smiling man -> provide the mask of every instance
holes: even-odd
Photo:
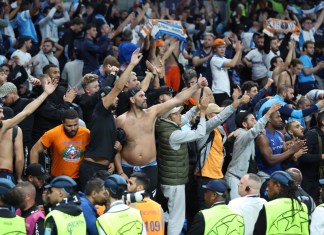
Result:
[[[70,177],[77,181],[79,177],[79,171],[80,165],[83,159],[86,146],[89,144],[90,136],[90,132],[87,128],[79,127],[78,120],[78,114],[74,109],[70,109],[63,112],[62,124],[46,132],[36,143],[33,147],[30,154],[30,163],[38,163],[39,159],[39,154],[43,152],[46,149],[50,149],[50,151],[52,158],[51,175],[56,177],[57,176],[65,175]]]

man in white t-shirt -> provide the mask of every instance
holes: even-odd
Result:
[[[32,45],[32,38],[29,36],[20,36],[18,42],[18,49],[12,53],[11,58],[13,59],[16,57],[20,58],[19,59],[19,65],[24,66],[25,69],[29,76],[31,73],[31,67],[32,63],[31,58],[32,60],[31,54],[27,52],[27,51],[31,49]]]
[[[299,38],[299,43],[300,49],[301,51],[304,43],[305,42],[309,40],[315,42],[314,35],[317,30],[321,25],[323,23],[324,17],[324,10],[322,10],[313,27],[312,26],[312,19],[309,17],[305,17],[301,19],[301,25],[302,29]]]
[[[223,56],[225,56],[226,44],[224,40],[220,38],[214,39],[213,45],[215,54],[214,54],[210,62],[211,71],[213,80],[212,83],[212,91],[217,105],[221,106],[222,101],[230,98],[230,79],[227,70],[230,68],[234,68],[241,59],[243,48],[244,50],[244,44],[239,41],[236,42],[233,46],[236,52],[232,60],[228,59]]]
[[[252,68],[252,80],[258,83],[261,89],[262,88],[264,87],[268,79],[268,70],[265,63],[263,59],[264,53],[264,37],[260,35],[257,41],[256,47],[257,48],[252,50],[243,58],[243,62],[245,63],[247,67]]]
[[[260,177],[255,174],[250,173],[243,176],[240,180],[238,187],[238,191],[241,197],[240,198],[236,198],[230,201],[228,205],[230,208],[236,211],[243,216],[245,228],[245,235],[252,235],[255,223],[257,219],[259,212],[262,208],[264,203],[266,203],[265,199],[259,197],[259,193],[261,186],[261,181]]]

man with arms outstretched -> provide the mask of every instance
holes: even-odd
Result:
[[[18,124],[35,111],[43,102],[56,88],[57,84],[53,84],[51,81],[47,81],[44,91],[39,97],[32,102],[27,105],[21,112],[11,119],[3,120],[4,117],[3,113],[3,109],[1,105],[0,108],[0,150],[1,148],[0,155],[0,164],[1,168],[0,171],[5,172],[12,175],[13,169],[13,156],[12,135],[13,127]],[[20,178],[18,175],[18,181]]]
[[[181,92],[176,96],[167,102],[155,105],[147,109],[147,99],[144,92],[141,88],[137,87],[129,89],[128,94],[129,94],[130,110],[117,118],[116,123],[117,127],[122,128],[125,132],[127,141],[120,153],[121,158],[116,155],[115,163],[118,173],[125,178],[129,177],[134,171],[140,171],[146,173],[150,179],[151,184],[150,186],[151,194],[155,190],[157,183],[157,169],[156,156],[155,135],[154,137],[155,129],[155,123],[157,119],[168,111],[177,106],[179,106],[190,97],[199,89],[208,85],[207,79],[201,76],[200,77],[197,84]]]

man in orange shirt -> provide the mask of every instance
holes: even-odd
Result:
[[[145,196],[143,200],[144,201],[132,203],[130,206],[135,208],[141,211],[142,219],[146,227],[146,231],[148,235],[164,235],[164,229],[163,212],[160,204],[150,199],[148,192],[146,195],[146,190],[150,189],[149,188],[150,181],[147,177],[145,173],[135,172],[130,177],[128,181],[128,185],[127,190],[130,193],[141,193]],[[136,194],[135,197],[136,199]]]
[[[43,152],[44,150],[49,149],[52,157],[51,176],[55,177],[63,175],[69,176],[78,182],[79,176],[79,171],[80,165],[84,157],[84,152],[86,147],[89,143],[90,136],[90,132],[87,128],[79,127],[78,119],[78,114],[74,109],[70,109],[63,112],[62,124],[46,132],[36,143],[31,150],[30,157],[30,163],[38,163],[39,159],[39,154]]]

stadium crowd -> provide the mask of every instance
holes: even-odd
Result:
[[[135,0],[131,9],[121,10],[117,0],[79,1],[75,0],[0,0],[0,234],[56,235],[166,234],[171,235],[188,234],[255,234],[324,234],[324,98],[324,1],[248,0],[215,1],[211,0]]]

